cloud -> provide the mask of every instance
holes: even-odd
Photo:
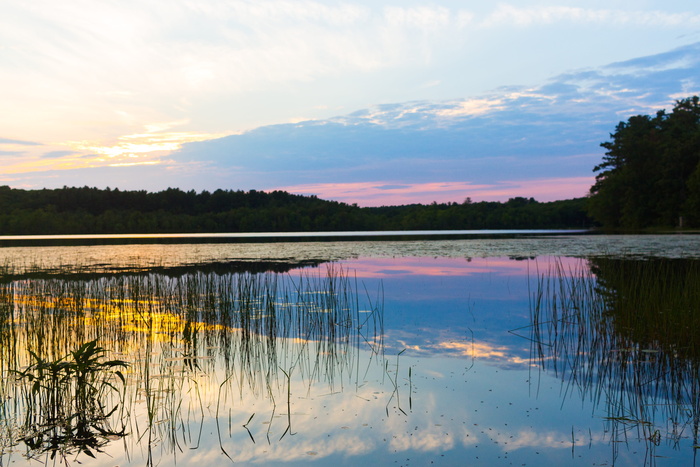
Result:
[[[4,45],[0,86],[15,90],[4,104],[13,109],[12,117],[0,117],[0,125],[22,135],[37,127],[46,141],[112,139],[131,133],[148,122],[192,119],[186,131],[232,132],[306,114],[327,119],[329,108],[364,106],[371,102],[459,96],[511,81],[513,66],[525,82],[553,73],[538,66],[539,56],[551,62],[594,64],[626,55],[630,45],[606,48],[593,47],[591,40],[604,40],[628,24],[648,28],[629,39],[642,51],[650,37],[663,48],[672,32],[679,34],[692,32],[700,16],[671,5],[657,11],[600,9],[547,5],[525,8],[514,2],[463,7],[444,1],[428,5],[397,6],[386,2],[337,2],[273,0],[255,2],[236,0],[226,2],[179,0],[142,3],[132,0],[115,3],[91,2],[56,3],[49,0],[36,0],[28,4],[18,2],[3,4],[0,14],[6,19],[0,38]],[[512,29],[514,24],[558,33],[557,25],[569,26],[573,22],[595,28],[567,36],[566,47],[550,40],[544,48],[537,34],[526,36]],[[583,59],[583,51],[594,48],[597,59]],[[441,83],[425,88],[425,83]]]
[[[52,3],[30,9],[19,4],[2,7],[16,23],[0,33],[11,73],[0,73],[0,84],[25,94],[8,104],[19,112],[0,124],[9,128],[25,118],[24,127],[49,128],[42,136],[57,143],[41,147],[15,165],[5,164],[3,171],[21,179],[35,170],[37,187],[57,179],[111,186],[157,189],[173,186],[198,189],[286,189],[364,204],[498,199],[524,195],[542,200],[582,195],[601,156],[600,143],[607,140],[616,123],[635,113],[648,113],[671,106],[674,99],[700,92],[700,43],[604,66],[574,69],[533,85],[504,86],[470,95],[467,83],[479,79],[484,69],[494,67],[499,78],[522,83],[536,64],[518,64],[528,57],[531,36],[522,36],[513,25],[540,30],[549,25],[602,24],[648,25],[643,37],[673,26],[681,13],[693,24],[695,16],[668,8],[653,21],[642,12],[546,5],[526,9],[515,2],[459,9],[443,5],[402,7],[353,3],[329,4],[311,1],[197,2],[175,1],[166,6],[157,2],[127,12],[123,6],[89,3],[83,9]],[[486,44],[497,34],[510,46],[499,54],[490,49],[482,58],[467,53],[477,37]],[[411,97],[441,92],[470,97],[389,101],[394,96],[405,96],[405,80],[411,80]],[[307,112],[323,118],[294,119],[294,124],[258,125],[261,119],[287,122]],[[278,110],[293,101],[304,102],[281,119]],[[0,144],[25,144],[30,152],[31,142],[0,138]],[[502,73],[501,66],[512,66],[523,73],[515,76]],[[446,72],[440,63],[460,68],[456,75]],[[364,93],[383,80],[377,96]],[[573,45],[561,60],[578,55]],[[236,117],[245,123],[246,131],[232,123]],[[448,90],[450,80],[460,85]],[[22,28],[27,22],[40,28]]]
[[[215,121],[213,132],[231,131],[237,125],[248,127],[257,120],[292,116],[284,108],[299,86],[311,86],[314,92],[321,88],[313,83],[324,80],[323,91],[336,96],[343,80],[351,84],[354,77],[410,64],[430,63],[432,54],[451,41],[450,31],[456,28],[454,11],[441,7],[399,8],[370,7],[355,3],[327,4],[322,2],[277,0],[260,2],[198,2],[184,1],[142,3],[130,1],[110,5],[97,3],[60,4],[38,0],[30,8],[21,4],[3,5],[1,15],[8,20],[0,35],[0,42],[6,45],[0,82],[3,87],[16,90],[5,104],[14,110],[12,119],[0,119],[2,126],[24,132],[30,128],[42,128],[46,140],[97,140],[131,133],[146,122],[194,117],[190,130],[196,131]],[[308,108],[329,107],[327,102],[316,101]],[[234,111],[228,106],[245,107],[244,112]],[[427,37],[415,31],[430,33]]]
[[[115,143],[98,145],[84,142],[70,142],[65,144],[71,147],[81,150],[89,150],[112,159],[119,157],[139,158],[148,161],[147,156],[152,153],[161,155],[166,152],[178,150],[185,143],[196,141],[208,140],[219,135],[214,134],[182,132],[173,132],[161,131],[170,127],[162,124],[147,125],[147,133],[130,134],[122,136]]]
[[[482,27],[494,27],[505,24],[527,27],[560,23],[588,23],[606,25],[623,25],[645,27],[655,26],[660,27],[676,27],[681,25],[696,24],[700,25],[700,16],[689,12],[675,13],[664,11],[599,9],[559,6],[542,6],[521,8],[507,4],[500,4],[495,10],[486,17],[482,23]]]
[[[424,6],[420,7],[384,7],[384,15],[389,26],[405,26],[427,31],[437,31],[450,26],[453,19],[453,14],[449,9],[442,7],[433,7]]]
[[[442,182],[395,185],[385,185],[383,179],[375,182],[292,185],[277,188],[286,191],[307,195],[315,195],[323,199],[330,199],[367,206],[381,206],[426,203],[434,201],[441,203],[452,202],[461,202],[468,198],[477,201],[502,201],[516,197],[533,197],[542,202],[581,197],[586,195],[590,187],[594,182],[594,176],[589,176],[562,178],[548,178],[520,181],[500,181],[488,184],[481,184],[469,182]]]
[[[633,75],[662,74],[666,72],[672,72],[675,70],[684,70],[697,68],[700,61],[700,42],[679,47],[667,52],[635,58],[611,64],[600,68],[601,73],[607,76],[616,75],[622,73]]]
[[[15,145],[36,146],[42,144],[36,142],[19,140],[13,139],[4,138],[0,138],[0,144]]]
[[[208,93],[224,85],[230,90],[248,92],[266,82],[308,81],[318,75],[337,74],[343,70],[383,68],[396,61],[394,53],[402,51],[401,59],[410,57],[408,48],[400,45],[400,39],[411,39],[407,34],[415,29],[439,29],[444,21],[449,21],[449,12],[442,8],[403,8],[373,9],[357,4],[328,5],[321,2],[276,0],[252,3],[247,1],[217,2],[200,2],[178,1],[152,4],[146,7],[130,2],[117,6],[86,4],[80,9],[50,5],[29,10],[15,7],[14,14],[45,28],[44,33],[30,38],[27,31],[13,30],[16,42],[23,38],[34,47],[44,47],[44,53],[36,57],[59,78],[66,74],[57,69],[59,63],[79,65],[82,70],[91,62],[101,80],[121,97],[130,96],[137,99],[149,92],[197,90]],[[153,71],[152,78],[143,73],[107,75],[108,70],[114,71],[117,63],[122,67]],[[98,83],[83,76],[80,81],[90,80],[91,88]],[[118,85],[117,76],[127,78]],[[102,55],[92,54],[98,50],[106,52]],[[55,57],[53,65],[47,58]]]
[[[491,112],[468,113],[463,110],[470,107],[468,101],[445,103],[410,103],[385,106],[331,120],[264,127],[242,134],[204,142],[184,145],[182,149],[172,154],[172,159],[177,162],[209,160],[219,168],[236,167],[241,174],[261,174],[268,186],[289,186],[288,180],[295,179],[299,185],[322,182],[326,184],[361,183],[368,180],[385,180],[381,184],[425,183],[429,180],[449,182],[493,183],[502,177],[527,178],[541,178],[543,172],[556,177],[584,176],[594,164],[599,151],[598,146],[613,124],[592,119],[587,112],[576,113],[554,112],[536,98],[526,97],[521,93],[509,98],[499,97]],[[568,157],[566,165],[559,162]],[[391,174],[387,179],[379,174]]]
[[[229,171],[232,183],[268,189],[281,189],[367,205],[396,204],[437,201],[461,201],[468,196],[476,200],[502,200],[517,196],[534,197],[541,201],[584,196],[593,181],[592,167],[598,163],[602,154],[601,143],[607,140],[616,123],[635,113],[648,113],[671,105],[678,92],[700,91],[691,84],[700,73],[700,43],[675,49],[666,53],[612,64],[601,68],[577,70],[562,74],[539,86],[514,86],[501,88],[482,96],[444,101],[417,101],[379,105],[330,119],[261,127],[247,132],[210,141],[188,144],[171,156],[175,163],[209,161],[213,167]]]
[[[58,150],[54,151],[51,151],[47,153],[43,154],[42,158],[48,159],[59,158],[72,155],[77,155],[77,153],[73,151],[67,150]]]

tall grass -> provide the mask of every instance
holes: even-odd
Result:
[[[676,443],[683,438],[691,438],[694,446],[698,446],[698,428],[700,424],[700,335],[697,331],[700,320],[700,262],[688,260],[628,260],[609,258],[596,258],[581,262],[575,267],[566,269],[558,261],[547,271],[539,275],[531,304],[533,355],[543,369],[554,372],[564,381],[566,393],[577,393],[605,407],[614,449],[630,435],[646,440],[652,464],[654,447],[663,441]]]
[[[76,280],[69,277],[16,277],[0,283],[0,367],[4,382],[0,384],[3,455],[23,440],[27,407],[19,402],[25,394],[23,385],[6,383],[8,373],[32,374],[38,362],[60,363],[83,342],[93,342],[104,362],[125,360],[130,366],[124,373],[126,385],[119,408],[109,414],[111,424],[121,423],[134,445],[145,446],[150,463],[152,445],[169,446],[174,453],[200,436],[195,432],[209,408],[203,404],[203,392],[218,388],[217,420],[234,401],[251,395],[268,399],[273,411],[289,406],[291,375],[309,385],[320,382],[336,389],[360,374],[360,350],[382,353],[382,297],[359,292],[358,282],[339,266],[331,265],[325,271],[290,274],[213,271],[196,271],[175,275],[155,273],[79,276]],[[291,430],[292,414],[287,409],[287,425],[283,431]],[[60,397],[68,397],[73,393],[59,386]],[[36,405],[55,405],[52,400],[36,400]],[[23,442],[32,455],[37,450]]]

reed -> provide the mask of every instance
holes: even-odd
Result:
[[[141,273],[13,278],[0,282],[0,368],[4,376],[11,373],[27,383],[52,372],[60,382],[67,362],[92,370],[79,378],[87,382],[80,394],[76,370],[70,370],[72,386],[55,385],[56,391],[31,399],[33,406],[56,411],[75,394],[81,395],[83,406],[111,392],[113,405],[95,402],[112,426],[123,427],[108,433],[128,433],[126,446],[146,446],[147,463],[153,462],[152,445],[169,446],[172,455],[199,437],[206,410],[204,397],[215,400],[217,424],[228,406],[250,396],[269,400],[272,422],[278,401],[284,401],[288,419],[275,438],[272,423],[267,426],[267,441],[279,439],[292,428],[291,378],[309,387],[317,382],[340,388],[359,375],[360,351],[366,349],[376,355],[382,353],[382,297],[360,296],[357,281],[337,265],[330,265],[325,271],[289,273],[193,270],[172,275],[150,271]],[[31,425],[33,416],[27,418],[29,404],[17,402],[33,395],[26,384],[1,383],[0,388],[4,455],[12,445],[33,443],[24,433]],[[124,383],[118,397],[109,388],[118,388],[113,379],[104,379],[104,388],[92,377],[109,373]],[[213,388],[219,392],[213,398],[205,393]],[[117,362],[129,363],[128,369],[118,368]],[[88,446],[91,454],[103,445]],[[250,420],[239,423],[247,431]],[[76,342],[88,342],[76,349]]]
[[[82,345],[68,355],[50,362],[31,352],[32,363],[24,369],[12,371],[17,380],[25,419],[19,434],[20,439],[28,448],[28,457],[37,457],[49,451],[52,459],[58,454],[63,460],[69,455],[81,453],[94,457],[111,438],[125,436],[124,427],[115,430],[110,427],[110,416],[118,409],[119,403],[112,400],[113,392],[119,396],[124,392],[115,385],[115,377],[124,385],[126,380],[119,368],[127,367],[126,361],[118,360],[104,360],[105,349],[98,346],[94,340]]]
[[[700,424],[700,338],[696,331],[700,322],[700,261],[657,259],[635,260],[608,258],[596,258],[581,262],[575,267],[566,270],[559,261],[546,272],[538,275],[531,302],[532,355],[543,370],[552,371],[563,380],[566,394],[577,393],[605,407],[614,449],[631,436],[644,440],[652,460],[654,448],[664,439],[676,443],[683,437],[690,436],[694,445],[698,445],[698,428]]]

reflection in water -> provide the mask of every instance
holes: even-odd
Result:
[[[540,277],[532,309],[533,352],[543,368],[552,370],[565,382],[567,395],[578,394],[596,405],[604,404],[615,459],[621,443],[633,438],[645,442],[647,451],[646,464],[657,463],[656,448],[662,443],[668,443],[678,449],[682,440],[690,439],[693,451],[698,445],[698,430],[700,419],[700,342],[698,333],[700,298],[700,262],[693,260],[652,259],[648,260],[627,260],[608,258],[590,259],[588,265],[582,261],[576,269],[564,269],[560,263],[546,275]]]
[[[89,405],[100,412],[100,422],[89,425],[102,436],[99,444],[85,445],[77,452],[92,456],[106,448],[104,441],[128,432],[127,462],[153,464],[165,454],[176,460],[183,447],[198,448],[204,428],[217,431],[220,453],[232,460],[236,456],[226,439],[234,436],[232,426],[242,427],[252,442],[274,443],[297,432],[294,395],[340,391],[346,386],[358,388],[371,360],[382,355],[382,300],[368,295],[363,306],[355,282],[339,267],[329,266],[325,275],[305,273],[286,276],[270,273],[216,273],[194,272],[171,277],[161,274],[95,276],[89,279],[22,279],[0,284],[0,395],[2,458],[17,452],[27,459],[58,456],[67,462],[77,455],[59,436],[50,439],[25,434],[37,432],[37,425],[54,425],[62,435],[70,434],[73,440],[86,436],[69,430],[74,418],[84,415]],[[92,360],[95,365],[113,366],[122,359],[129,364],[124,391],[117,391],[118,407],[113,407],[115,382],[105,378],[77,410],[37,422],[36,405],[41,413],[54,413],[72,400],[81,387],[79,374],[68,368],[48,374],[50,367],[62,367],[78,342],[90,341],[103,357],[98,345],[111,349],[110,361]],[[50,388],[49,397],[37,398],[35,388]],[[37,383],[39,374],[51,384]],[[255,430],[264,419],[265,431]],[[109,430],[109,426],[123,427],[121,431]]]
[[[635,275],[627,271],[603,280],[605,265],[591,277],[590,264],[575,258],[541,256],[542,251],[569,251],[580,241],[600,254],[608,240],[595,237],[468,241],[157,245],[96,245],[91,247],[21,248],[0,249],[0,265],[7,265],[0,290],[0,393],[0,464],[24,463],[29,449],[20,439],[22,382],[6,377],[12,369],[24,370],[32,361],[26,349],[36,350],[48,363],[93,340],[112,351],[103,358],[129,361],[124,396],[108,390],[105,414],[119,401],[120,409],[110,415],[108,426],[127,435],[101,447],[105,456],[70,455],[66,460],[100,466],[157,464],[186,466],[239,464],[330,465],[465,465],[612,465],[652,464],[646,448],[673,465],[693,463],[692,406],[678,404],[657,384],[655,406],[642,407],[648,413],[634,413],[633,389],[642,370],[652,379],[653,369],[691,375],[681,364],[695,361],[691,349],[664,345],[687,338],[648,313],[661,333],[632,329],[620,313],[602,312],[577,316],[572,305],[589,277],[592,302],[623,296],[604,291],[625,289],[613,277]],[[561,274],[543,277],[537,326],[531,327],[532,279],[556,261]],[[671,250],[700,256],[692,239],[670,236]],[[676,392],[695,400],[689,379],[664,377]],[[676,407],[679,437],[668,436],[674,425],[663,418],[670,407]],[[648,250],[650,238],[640,240],[632,255]],[[277,274],[243,270],[247,265],[268,268]],[[676,361],[664,367],[655,366],[657,360],[675,357]],[[577,320],[562,320],[561,308]],[[559,300],[556,311],[544,305]],[[637,240],[623,238],[624,248]],[[614,382],[620,373],[625,388]],[[602,350],[613,343],[615,352]]]
[[[21,441],[27,448],[27,457],[40,459],[42,454],[46,454],[51,458],[65,459],[69,456],[86,455],[94,458],[110,441],[125,436],[124,426],[114,429],[109,424],[111,414],[118,410],[122,401],[118,400],[120,392],[116,385],[126,383],[121,370],[128,365],[122,360],[104,360],[105,349],[97,346],[95,340],[82,345],[65,357],[50,362],[31,352],[32,364],[23,369],[10,372],[9,377],[15,376],[19,391],[15,392],[15,411],[23,414],[23,420],[16,433],[11,433],[12,437]],[[12,417],[11,411],[3,411],[5,415]]]
[[[210,263],[228,263],[237,261],[255,263],[260,261],[279,262],[298,260],[322,262],[347,260],[354,258],[493,258],[502,257],[521,258],[551,256],[566,257],[595,257],[604,256],[700,258],[696,235],[523,235],[512,238],[490,238],[383,241],[304,241],[297,242],[281,241],[241,243],[206,241],[202,243],[170,243],[154,240],[153,244],[135,240],[132,244],[97,244],[74,242],[72,246],[50,243],[27,246],[0,238],[0,272],[20,273],[39,269],[65,272],[139,270],[149,267],[167,268]]]

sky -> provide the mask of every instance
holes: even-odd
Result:
[[[694,0],[637,1],[609,0],[404,1],[220,0],[64,0],[5,0],[0,3],[0,185],[29,189],[89,186],[158,191],[172,186],[186,190],[282,190],[367,206],[473,200],[503,200],[520,195],[546,201],[584,196],[595,178],[592,169],[604,155],[600,143],[608,140],[617,123],[631,116],[672,108],[675,100],[700,93],[700,3]]]

